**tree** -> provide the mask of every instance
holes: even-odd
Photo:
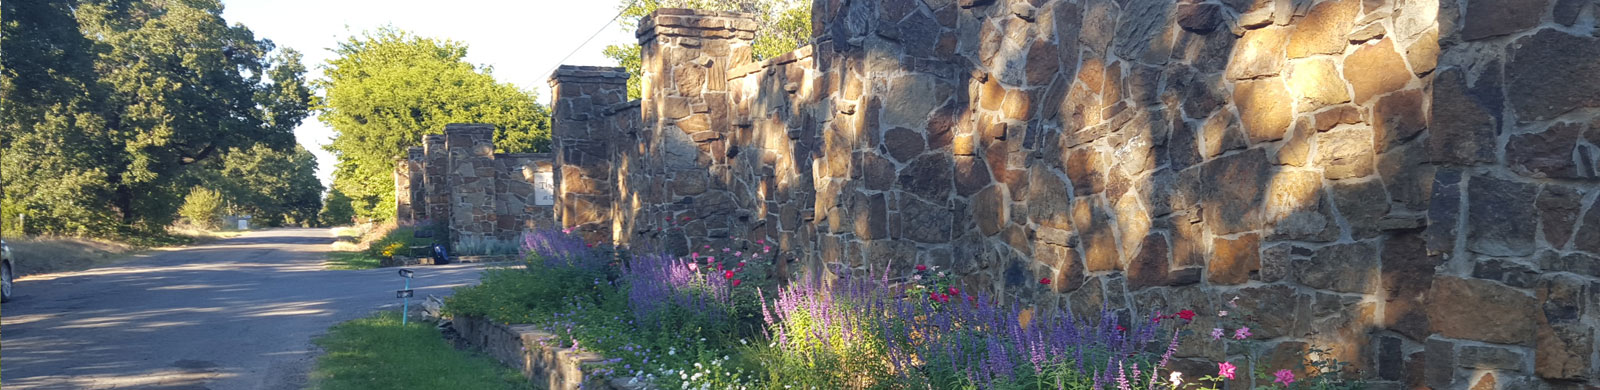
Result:
[[[218,189],[229,204],[227,212],[237,215],[250,215],[262,226],[281,226],[286,220],[303,221],[314,221],[321,207],[322,185],[315,175],[316,163],[314,155],[296,144],[291,151],[277,151],[261,144],[247,149],[232,149],[215,162],[216,168],[197,171],[199,181],[208,187]]]
[[[222,194],[218,191],[197,186],[191,189],[179,211],[190,225],[204,229],[215,229],[223,212],[224,202]]]
[[[191,184],[186,173],[231,149],[265,145],[278,151],[294,146],[292,130],[307,114],[309,94],[298,52],[277,50],[269,40],[257,39],[247,27],[227,24],[221,16],[223,6],[215,0],[165,1],[82,1],[9,1],[0,3],[0,65],[0,150],[0,187],[8,201],[27,212],[29,232],[102,235],[157,231],[171,221]]]
[[[323,95],[315,101],[319,119],[335,131],[335,137],[327,149],[335,154],[337,161],[333,185],[348,201],[358,216],[381,220],[394,217],[394,158],[403,154],[407,147],[419,145],[422,134],[439,134],[448,123],[486,123],[496,125],[495,139],[497,151],[511,153],[549,151],[548,112],[533,93],[507,83],[496,82],[490,68],[475,66],[464,61],[468,46],[461,42],[421,37],[399,29],[385,28],[351,37],[332,50],[339,56],[323,66],[325,79],[316,83]]]
[[[327,196],[323,204],[323,208],[319,214],[322,225],[327,226],[339,226],[351,224],[356,212],[351,206],[351,200],[336,188],[328,192]]]
[[[749,13],[755,16],[759,26],[752,44],[752,54],[756,60],[771,58],[797,49],[808,42],[811,34],[811,0],[623,0],[621,28],[630,32],[637,28],[638,21],[661,8],[685,8]],[[604,55],[617,61],[631,76],[628,82],[628,99],[637,99],[641,97],[642,64],[639,45],[631,43],[607,46],[603,51]]]

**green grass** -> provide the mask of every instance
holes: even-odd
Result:
[[[374,269],[379,267],[381,259],[364,252],[338,251],[328,252],[328,257],[324,264],[327,269],[338,270],[355,270]]]
[[[325,350],[311,375],[312,389],[325,390],[368,389],[534,389],[528,382],[518,373],[485,356],[454,349],[428,322],[414,322],[402,327],[398,312],[386,311],[373,316],[334,325],[327,335],[313,341]]]

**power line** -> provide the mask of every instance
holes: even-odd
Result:
[[[566,55],[557,61],[555,65],[543,74],[549,75],[574,54],[583,48],[607,28],[618,20],[627,10],[632,8],[639,0],[632,0],[628,5],[624,7],[604,25],[599,29],[588,37],[585,41]]]

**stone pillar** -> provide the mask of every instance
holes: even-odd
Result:
[[[446,175],[449,170],[449,161],[446,151],[444,135],[432,134],[423,136],[423,201],[426,215],[430,222],[438,224],[447,224],[449,220],[449,188],[445,182]]]
[[[495,211],[495,169],[493,137],[495,129],[491,124],[448,124],[445,130],[446,146],[449,162],[448,178],[446,184],[449,188],[449,219],[450,243],[455,244],[466,238],[487,238],[492,237],[498,217]]]
[[[416,216],[412,208],[413,201],[411,196],[413,187],[418,183],[411,182],[412,172],[412,164],[410,160],[403,158],[396,158],[395,162],[396,166],[393,176],[395,187],[396,221],[401,224],[409,224],[415,221]]]
[[[408,201],[413,222],[427,219],[426,202],[426,188],[424,184],[424,155],[423,147],[408,147],[406,160],[408,175],[406,179],[409,184]]]
[[[614,146],[629,143],[606,118],[605,109],[625,101],[628,75],[622,67],[560,66],[550,78],[552,94],[552,133],[557,171],[556,220],[561,227],[575,229],[594,241],[610,239],[611,206],[616,197],[615,186],[611,178]]]
[[[642,122],[654,149],[648,153],[654,163],[636,168],[647,170],[640,183],[630,183],[630,187],[655,189],[658,208],[638,211],[624,225],[632,231],[620,233],[652,237],[651,233],[673,230],[665,221],[686,222],[684,237],[658,236],[660,247],[669,250],[685,250],[694,239],[716,239],[744,235],[753,220],[749,214],[751,199],[738,196],[744,191],[730,191],[729,159],[738,153],[729,145],[749,140],[748,133],[741,137],[734,125],[735,114],[727,82],[730,69],[750,63],[752,42],[757,24],[749,15],[682,9],[661,9],[641,20],[637,36],[640,42],[643,73],[641,110]]]

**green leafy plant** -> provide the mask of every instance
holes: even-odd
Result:
[[[184,203],[179,212],[191,225],[205,229],[214,229],[218,227],[224,206],[222,195],[218,191],[197,186],[193,188],[185,198]]]

